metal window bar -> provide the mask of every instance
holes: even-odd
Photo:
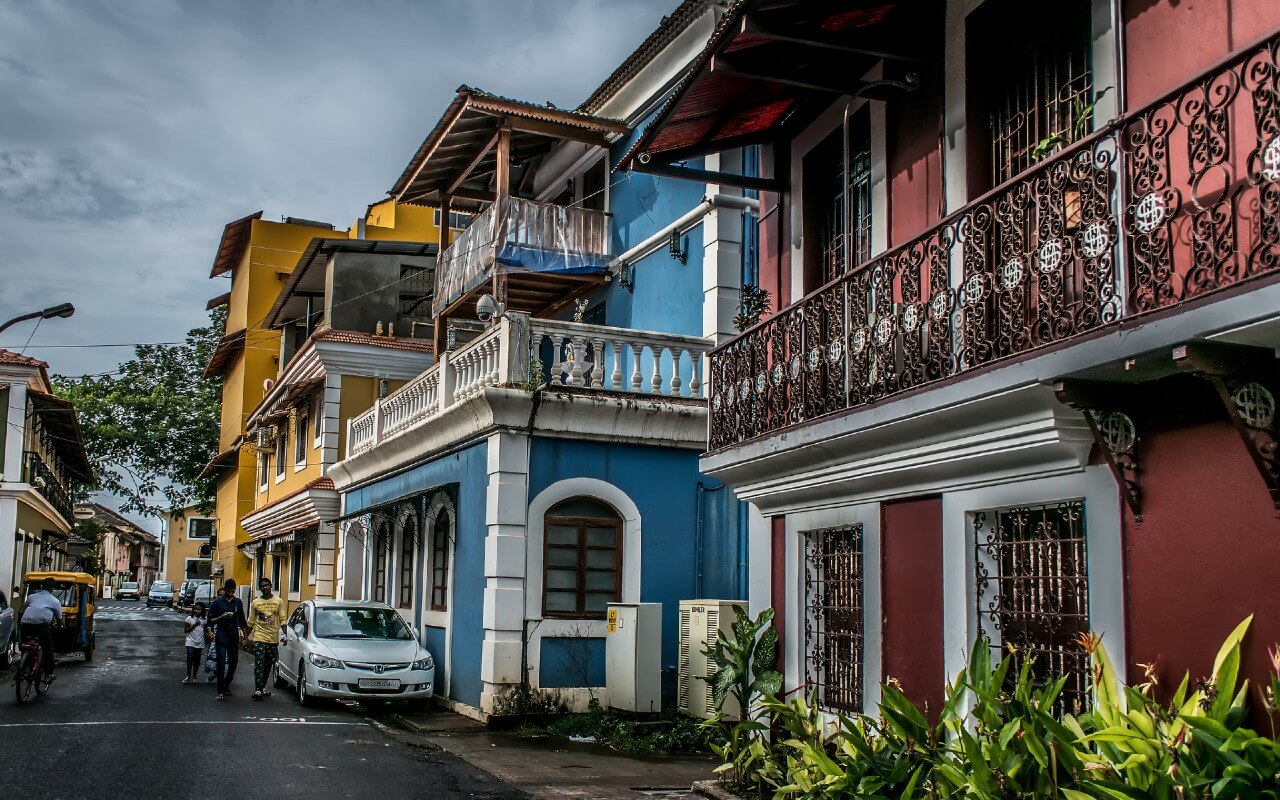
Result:
[[[862,665],[863,643],[862,594],[862,527],[859,523],[804,532],[804,672],[806,684],[815,695],[820,706],[828,711],[855,713],[862,711]]]
[[[1040,685],[1058,676],[1067,675],[1066,683],[1054,706],[1057,712],[1079,713],[1090,706],[1088,656],[1077,639],[1089,630],[1088,573],[1083,500],[1074,500],[1048,504],[1005,508],[978,512],[973,515],[975,558],[977,634],[989,639],[995,660],[1012,651],[1020,666],[1024,658],[1033,658],[1032,675]]]
[[[1032,155],[1040,142],[1058,134],[1074,141],[1080,115],[1093,98],[1090,23],[1086,5],[1064,15],[1061,23],[1067,28],[1033,42],[1022,42],[1023,50],[1010,56],[991,71],[993,94],[990,113],[992,185],[999,185],[1032,166],[1036,160]],[[1024,35],[1011,30],[1006,36]],[[1015,48],[1020,43],[1007,43]]]

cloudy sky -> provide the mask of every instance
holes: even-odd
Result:
[[[349,225],[369,202],[381,199],[461,83],[532,101],[575,106],[676,6],[676,0],[368,0],[357,2],[282,0],[222,0],[216,3],[155,0],[104,3],[0,1],[0,320],[66,300],[78,307],[74,318],[17,326],[0,335],[1,347],[26,351],[50,362],[53,371],[71,375],[111,371],[130,349],[64,346],[175,340],[205,320],[204,302],[227,289],[228,281],[206,277],[224,223],[262,208],[268,220],[290,215]]]

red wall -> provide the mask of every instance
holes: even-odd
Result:
[[[936,72],[920,89],[886,105],[888,178],[888,236],[890,249],[914,238],[940,219],[942,206],[942,178],[940,141],[942,101],[942,75]]]
[[[931,718],[935,718],[944,700],[942,565],[942,505],[940,497],[925,498],[882,505],[881,539],[882,647],[884,675],[898,679],[905,694],[917,703],[927,703]]]
[[[1280,4],[1274,0],[1124,0],[1123,11],[1125,22],[1128,108],[1138,108],[1208,68],[1231,52],[1243,48],[1280,27]]]
[[[784,622],[786,610],[785,595],[787,582],[786,567],[786,533],[784,515],[771,518],[770,544],[771,550],[771,605],[775,613],[773,627],[777,630],[779,638],[779,662],[785,650],[785,626]],[[798,684],[798,679],[794,680],[784,675],[784,690],[792,687]]]
[[[1249,613],[1257,614],[1244,648],[1244,672],[1255,687],[1270,675],[1266,647],[1280,641],[1280,598],[1276,576],[1280,558],[1280,522],[1265,485],[1209,384],[1188,379],[1175,385],[1162,381],[1148,395],[1143,406],[1155,410],[1151,419],[1138,421],[1145,429],[1140,444],[1143,521],[1136,522],[1126,508],[1125,524],[1127,662],[1131,682],[1142,678],[1142,670],[1132,665],[1160,660],[1162,685],[1175,685],[1188,669],[1193,679],[1207,675],[1222,639]],[[1249,702],[1256,716],[1259,704],[1256,692]]]

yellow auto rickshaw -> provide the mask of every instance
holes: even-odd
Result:
[[[55,587],[52,593],[61,601],[63,608],[63,624],[51,630],[55,654],[82,653],[86,662],[92,660],[95,644],[94,622],[96,579],[85,573],[52,571],[25,573],[23,580],[23,598],[40,589],[45,580],[53,580]]]

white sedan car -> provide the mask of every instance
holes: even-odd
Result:
[[[434,662],[430,653],[420,646],[413,632],[398,613],[384,602],[313,600],[300,605],[289,620],[279,655],[276,681],[281,687],[292,686],[301,705],[307,706],[316,698],[340,698],[372,703],[393,700],[423,701],[432,696],[434,685]]]

